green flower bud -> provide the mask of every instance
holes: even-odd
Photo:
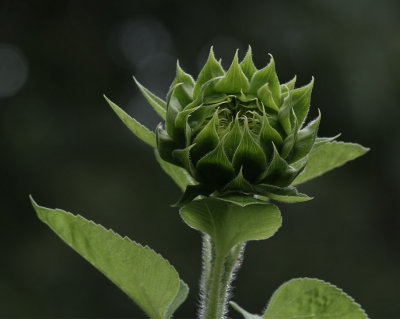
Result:
[[[207,195],[222,196],[232,193],[236,193],[253,196],[258,195],[265,199],[288,193],[297,192],[291,184],[304,168],[316,139],[320,116],[305,126],[304,122],[309,109],[313,79],[307,86],[295,88],[295,78],[285,84],[280,84],[275,69],[273,57],[265,68],[257,70],[252,60],[250,46],[245,57],[239,64],[237,51],[229,69],[225,72],[219,61],[215,59],[212,47],[208,59],[195,82],[177,63],[176,77],[167,95],[166,116],[165,124],[161,124],[156,128],[157,148],[162,159],[186,169],[198,183],[187,188],[179,204],[184,204],[198,195]]]

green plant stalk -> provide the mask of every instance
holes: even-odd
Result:
[[[206,319],[224,318],[228,301],[230,288],[230,284],[234,277],[234,274],[242,262],[242,256],[244,249],[244,243],[241,243],[233,247],[228,253],[215,249],[215,245],[213,241],[208,235],[203,235],[203,273],[201,279],[201,291],[202,301],[199,318]]]

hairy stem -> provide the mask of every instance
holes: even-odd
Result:
[[[231,249],[228,253],[224,253],[215,249],[214,243],[208,235],[204,235],[203,240],[203,271],[201,279],[201,297],[202,297],[199,317],[203,319],[219,319],[224,318],[229,297],[230,285],[231,282],[234,277],[235,270],[237,270],[241,263],[241,257],[243,253],[244,244],[242,243],[237,245]]]

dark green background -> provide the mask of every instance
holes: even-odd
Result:
[[[191,288],[189,297],[177,313],[177,317],[195,317],[201,254],[201,235],[185,226],[176,209],[168,206],[179,198],[180,191],[156,164],[151,150],[130,133],[101,98],[104,93],[153,130],[159,119],[140,95],[131,78],[133,74],[148,88],[164,97],[173,77],[177,57],[185,70],[196,75],[212,43],[226,68],[229,64],[235,49],[240,48],[242,57],[248,44],[252,44],[256,65],[261,68],[268,62],[267,52],[274,54],[278,75],[283,83],[297,73],[299,85],[305,85],[314,74],[315,80],[310,118],[316,117],[318,107],[323,112],[319,136],[332,136],[342,132],[341,140],[358,142],[373,149],[366,156],[301,187],[302,191],[315,197],[314,201],[293,205],[281,205],[284,225],[271,240],[248,243],[244,263],[235,285],[233,299],[251,312],[260,313],[272,293],[281,283],[295,277],[317,277],[336,284],[356,299],[373,318],[400,318],[400,244],[398,199],[400,195],[400,2],[396,0],[323,1],[156,1],[1,1],[0,6],[0,46],[14,50],[25,67],[12,72],[0,54],[0,87],[8,87],[9,76],[19,77],[21,88],[15,92],[0,89],[0,146],[1,152],[0,317],[103,317],[142,317],[141,311],[119,290],[62,242],[36,218],[28,200],[30,192],[41,205],[61,208],[82,215],[152,247],[174,265]]]

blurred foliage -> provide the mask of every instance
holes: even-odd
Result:
[[[2,261],[0,265],[0,317],[142,317],[141,312],[127,297],[56,237],[37,220],[27,198],[30,192],[41,203],[75,212],[150,246],[170,260],[191,288],[189,298],[179,310],[178,317],[194,317],[197,299],[201,246],[200,235],[183,224],[176,210],[168,206],[179,196],[180,191],[158,166],[151,150],[128,131],[102,99],[104,93],[153,130],[159,120],[135,87],[131,75],[153,91],[164,97],[173,78],[177,57],[187,72],[196,74],[204,63],[211,43],[227,68],[237,46],[243,55],[248,44],[252,44],[256,65],[260,67],[268,61],[267,52],[274,54],[279,77],[284,81],[297,74],[299,84],[307,84],[313,74],[316,79],[313,93],[311,118],[315,118],[318,107],[323,115],[320,128],[320,136],[334,136],[340,126],[343,139],[357,142],[372,148],[367,156],[299,188],[316,199],[303,204],[281,205],[284,225],[272,239],[248,244],[243,266],[235,286],[235,301],[253,313],[263,308],[265,301],[281,283],[295,277],[317,277],[340,286],[358,301],[372,318],[394,318],[399,316],[398,287],[400,283],[400,217],[397,200],[400,189],[399,115],[400,83],[400,2],[396,0],[316,1],[203,1],[191,2],[179,0],[117,1],[42,1],[2,0],[0,6],[0,120],[2,227],[0,238]]]

